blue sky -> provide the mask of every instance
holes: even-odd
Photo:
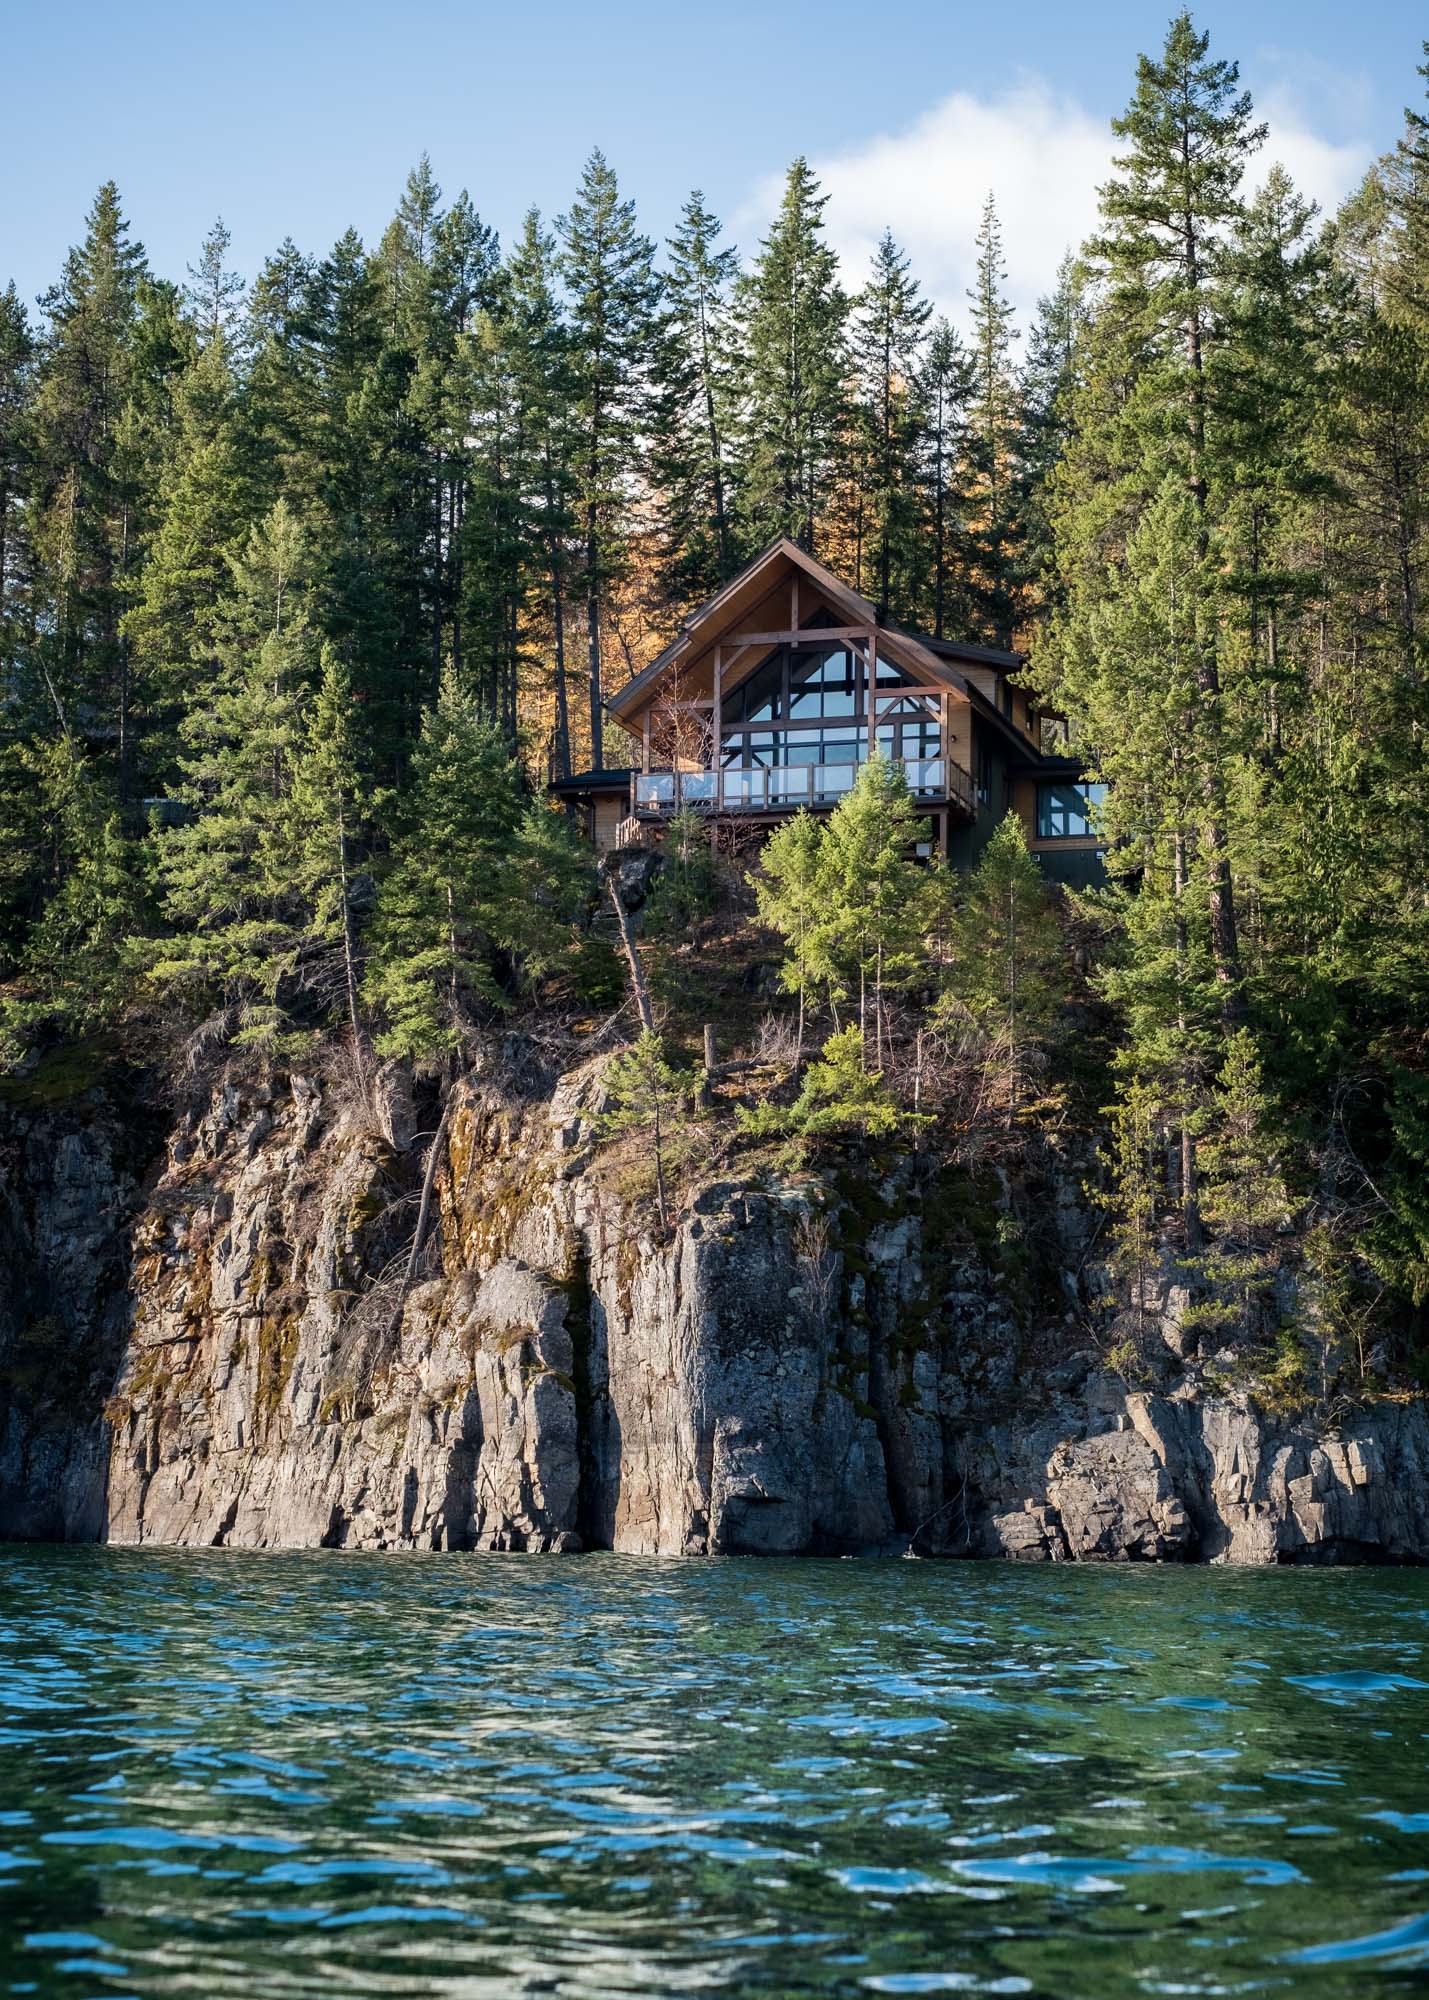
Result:
[[[481,1],[251,0],[241,8],[172,0],[0,0],[0,88],[11,194],[0,209],[0,283],[12,275],[28,298],[52,280],[99,181],[112,175],[156,267],[178,277],[217,213],[233,231],[233,260],[249,276],[285,234],[320,252],[350,223],[372,240],[390,213],[409,165],[425,149],[445,190],[467,187],[483,216],[508,236],[529,202],[552,214],[566,205],[590,146],[604,148],[652,235],[669,231],[685,190],[699,184],[748,249],[765,223],[784,164],[802,150],[819,166],[832,195],[828,223],[854,277],[885,222],[911,248],[929,291],[956,310],[968,273],[975,216],[989,187],[999,196],[1014,296],[1024,313],[1088,218],[1109,145],[1105,121],[1128,99],[1138,50],[1160,43],[1169,5],[964,4],[964,0],[795,0],[784,6],[485,4]],[[1429,19],[1409,0],[1216,3],[1196,10],[1218,53],[1235,56],[1273,128],[1272,149],[1322,203],[1334,200],[1396,135]]]

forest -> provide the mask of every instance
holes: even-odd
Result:
[[[890,617],[936,635],[1016,647],[1106,798],[1109,889],[1078,896],[1048,891],[1010,824],[972,875],[953,879],[908,859],[917,813],[877,761],[826,827],[799,816],[730,880],[698,828],[676,826],[635,961],[611,1131],[653,1130],[663,1218],[667,1137],[696,1086],[682,1040],[739,924],[782,950],[784,1083],[741,1109],[730,1145],[798,1147],[945,1128],[1000,1159],[1078,1115],[1095,1135],[1119,1268],[1132,1288],[1169,1239],[1195,1268],[1209,1317],[1248,1319],[1290,1232],[1317,1302],[1315,1339],[1374,1377],[1381,1328],[1423,1369],[1429,1276],[1429,117],[1419,72],[1401,131],[1336,215],[1319,215],[1275,164],[1236,68],[1183,13],[1133,75],[1094,235],[1070,251],[1032,326],[1015,327],[994,188],[984,211],[964,333],[933,310],[891,229],[853,292],[826,237],[824,193],[799,158],[765,237],[737,248],[695,191],[670,242],[655,246],[598,150],[560,217],[532,213],[507,245],[420,160],[375,246],[350,231],[323,255],[284,241],[248,284],[218,221],[182,276],[154,272],[110,183],[38,306],[0,292],[0,1060],[19,1081],[74,1046],[299,1063],[319,1040],[342,1048],[360,1094],[383,1063],[448,1077],[513,1004],[572,1017],[620,1005],[623,979],[592,858],[544,792],[549,778],[631,759],[601,705],[748,556],[781,534],[812,550]]]

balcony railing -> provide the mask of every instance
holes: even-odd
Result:
[[[852,763],[779,766],[771,768],[724,768],[717,771],[671,771],[640,773],[634,775],[632,801],[635,813],[665,815],[686,808],[723,814],[756,813],[834,806],[853,789],[860,767]],[[975,799],[970,775],[944,757],[900,760],[911,792],[916,799],[941,802],[947,800],[974,813]]]

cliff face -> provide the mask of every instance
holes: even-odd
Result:
[[[596,1156],[591,1125],[600,1085],[595,1066],[547,1084],[476,1079],[457,1101],[438,1190],[440,1223],[417,1281],[404,1296],[400,1274],[415,1215],[414,1150],[402,1147],[400,1106],[381,1134],[331,1113],[315,1083],[221,1093],[175,1129],[144,1193],[112,1112],[9,1118],[0,1248],[12,1280],[0,1317],[0,1534],[192,1544],[619,1550],[666,1554],[892,1550],[1037,1559],[1418,1560],[1429,1554],[1429,1427],[1422,1404],[1380,1405],[1328,1436],[1268,1422],[1242,1397],[1209,1395],[1195,1369],[1168,1371],[1163,1393],[1135,1391],[1052,1333],[1024,1336],[997,1261],[946,1222],[945,1193],[906,1167],[885,1187],[807,1181],[770,1190],[711,1180],[667,1238],[627,1201]],[[1070,1291],[1084,1224],[1069,1185],[1048,1195],[1051,1237],[1064,1243]]]

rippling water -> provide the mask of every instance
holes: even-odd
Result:
[[[1389,1995],[1420,1986],[1429,1967],[1429,1573],[1079,1570],[885,1562],[668,1563],[621,1558],[135,1552],[0,1548],[0,1992],[53,1996],[484,1995],[1238,1994]]]

